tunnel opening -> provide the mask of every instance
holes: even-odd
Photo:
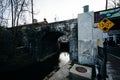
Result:
[[[60,45],[60,47],[60,49],[59,47],[60,52],[69,52],[69,42],[64,43],[62,42],[58,44]]]
[[[68,36],[64,35],[63,35],[59,37],[58,40],[59,51],[62,52],[68,52],[69,54],[69,40]]]
[[[60,52],[59,57],[59,65],[58,66],[59,68],[62,67],[70,61],[69,47],[69,39],[67,35],[63,35],[59,37],[58,40],[59,54]]]

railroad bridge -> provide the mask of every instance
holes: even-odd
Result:
[[[12,63],[22,63],[22,64],[27,62],[38,61],[43,61],[57,53],[59,53],[58,42],[58,38],[63,35],[71,36],[72,27],[73,28],[75,27],[77,23],[77,19],[72,19],[70,20],[62,21],[51,23],[47,23],[49,24],[43,27],[43,25],[40,21],[40,23],[27,24],[10,28],[4,29],[3,27],[1,30],[1,35],[0,37],[3,37],[0,40],[1,45],[0,46],[1,57],[0,58],[2,63],[6,63],[6,62],[11,64]]]

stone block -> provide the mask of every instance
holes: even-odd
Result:
[[[71,68],[69,73],[70,75],[70,80],[92,80],[92,68],[90,67],[85,66],[76,64],[74,64],[72,68]]]

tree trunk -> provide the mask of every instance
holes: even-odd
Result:
[[[22,4],[20,10],[18,13],[17,18],[17,22],[16,26],[18,26],[19,20],[20,15],[23,9],[23,6],[25,2],[25,0],[22,2]]]

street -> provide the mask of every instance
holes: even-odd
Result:
[[[120,57],[118,57],[112,54],[108,53],[107,56],[107,74],[109,79],[107,80],[120,80]]]

